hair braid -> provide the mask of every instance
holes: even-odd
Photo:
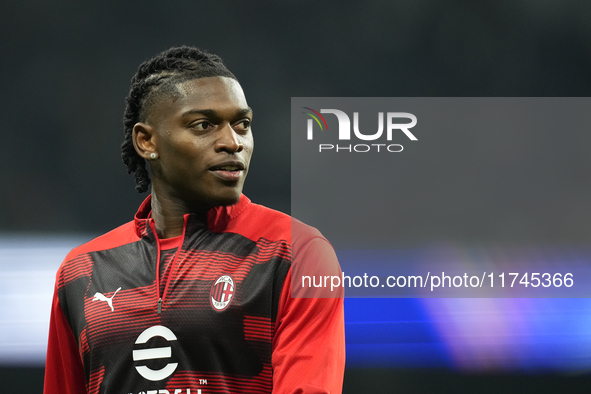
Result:
[[[172,89],[176,84],[199,78],[221,76],[237,79],[226,67],[219,56],[209,53],[194,47],[182,46],[171,48],[142,63],[131,81],[131,87],[126,100],[126,107],[123,118],[125,138],[121,146],[121,156],[129,174],[134,174],[136,189],[139,193],[147,191],[150,181],[145,161],[135,150],[132,139],[133,126],[138,122],[146,120],[147,113],[152,104],[162,97],[161,93],[169,93],[170,89],[160,89],[165,85]]]

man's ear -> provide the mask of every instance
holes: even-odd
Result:
[[[153,160],[158,154],[156,150],[156,138],[154,138],[155,132],[154,128],[148,124],[141,122],[139,122],[134,125],[132,133],[132,139],[135,149],[139,156],[147,160]]]

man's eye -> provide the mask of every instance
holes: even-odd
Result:
[[[237,123],[235,127],[243,130],[247,130],[250,128],[251,122],[250,120],[244,120],[238,123]]]
[[[208,128],[212,127],[211,123],[205,121],[203,122],[199,122],[192,125],[191,128],[197,130],[203,131],[208,129]]]

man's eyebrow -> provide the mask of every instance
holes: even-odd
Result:
[[[219,118],[219,115],[218,111],[210,109],[191,109],[181,114],[181,117],[185,117],[191,115],[198,114],[203,115],[214,118]],[[248,115],[252,115],[253,111],[250,107],[242,108],[236,111],[236,117],[239,117]]]
[[[252,108],[248,107],[246,108],[240,109],[237,114],[239,115],[237,116],[241,116],[252,115],[253,113],[253,112]]]

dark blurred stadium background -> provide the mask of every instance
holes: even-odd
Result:
[[[289,213],[290,209],[290,98],[318,96],[439,96],[591,96],[591,3],[584,1],[499,0],[494,2],[421,0],[344,2],[274,1],[79,2],[68,0],[50,2],[25,0],[5,3],[0,14],[2,86],[0,157],[4,163],[0,172],[0,311],[13,305],[17,295],[35,305],[15,320],[10,313],[0,317],[0,392],[41,393],[44,366],[38,344],[49,307],[45,277],[54,273],[67,248],[130,220],[143,196],[137,195],[120,159],[123,101],[137,66],[143,60],[172,45],[195,45],[219,54],[241,82],[254,113],[255,153],[245,192],[254,201]],[[467,392],[587,392],[591,385],[591,306],[587,300],[549,300],[538,302],[497,300],[487,305],[464,302],[433,304],[393,299],[371,301],[347,300],[348,360],[344,392],[450,393]],[[548,151],[561,181],[548,188],[546,197],[570,208],[558,223],[566,231],[516,226],[516,243],[588,246],[591,242],[591,161],[585,151],[591,144],[591,133],[572,136],[565,132],[566,144],[552,150],[555,142],[547,139],[535,149]],[[511,339],[502,348],[480,347],[477,333],[492,320],[505,324],[497,328]],[[459,217],[449,223],[459,243],[473,238],[472,223]],[[463,326],[439,330],[435,315],[445,320],[461,311]],[[571,320],[574,330],[553,338],[554,322]],[[483,227],[478,242],[496,241],[500,229]],[[420,246],[423,240],[418,236],[404,241]],[[482,199],[483,206],[496,198],[491,194]],[[373,320],[388,320],[377,325],[362,325]],[[557,200],[567,189],[571,198]],[[428,224],[429,217],[413,217]],[[502,212],[489,211],[491,219]],[[30,333],[37,343],[27,343]],[[511,317],[494,320],[490,315]],[[479,186],[465,184],[466,191]]]

